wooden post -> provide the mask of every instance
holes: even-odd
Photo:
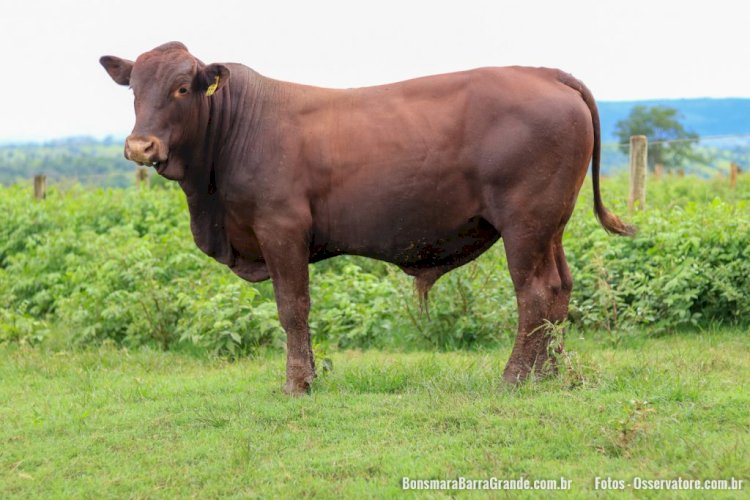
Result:
[[[732,189],[736,188],[737,180],[739,172],[739,167],[736,163],[732,162],[730,166],[730,175],[729,179],[730,181],[730,186]]]
[[[34,199],[46,199],[46,175],[34,175]]]
[[[660,179],[663,175],[664,170],[664,166],[660,163],[656,163],[655,166],[654,174],[655,178]]]
[[[150,183],[149,176],[148,167],[142,166],[136,166],[136,184],[140,190],[142,187],[148,188]]]
[[[636,209],[636,203],[641,211],[645,209],[646,193],[647,142],[646,136],[639,135],[630,137],[630,191],[628,203],[628,207],[631,212]]]

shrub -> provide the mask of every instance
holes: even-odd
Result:
[[[153,345],[166,349],[188,349],[228,356],[248,355],[263,346],[281,347],[285,337],[278,323],[270,282],[249,285],[199,251],[193,243],[183,194],[173,187],[144,190],[52,190],[44,202],[31,202],[30,193],[18,185],[2,189],[0,208],[6,219],[0,226],[0,304],[0,341],[33,344],[52,341],[64,346],[96,344],[108,340],[127,346]],[[750,319],[750,178],[743,175],[738,189],[731,191],[720,183],[693,179],[673,179],[650,183],[648,210],[629,217],[641,230],[634,239],[608,236],[594,219],[588,182],[584,187],[563,241],[575,282],[569,320],[578,327],[620,332],[645,325],[664,331],[714,322],[745,323]],[[515,334],[516,302],[501,243],[477,260],[441,278],[430,292],[429,315],[421,314],[410,279],[393,266],[358,257],[340,257],[311,266],[312,332],[317,345],[347,348],[412,348],[465,349],[489,345]],[[624,214],[625,181],[606,181],[604,198],[616,213]]]

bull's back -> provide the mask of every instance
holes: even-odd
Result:
[[[484,167],[497,168],[505,156],[528,150],[530,143],[554,146],[576,134],[571,124],[587,132],[591,125],[591,116],[579,94],[556,78],[558,71],[545,68],[510,67],[506,68],[486,68],[421,78],[392,84],[358,89],[332,91],[316,97],[318,105],[314,112],[305,113],[299,127],[304,131],[303,152],[307,170],[330,180],[333,185],[343,185],[365,176],[373,182],[381,181],[386,193],[392,185],[411,181],[424,175],[436,178],[453,175],[457,172],[469,177],[476,176]]]

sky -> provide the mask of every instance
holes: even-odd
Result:
[[[728,0],[705,2],[661,0],[556,0],[456,0],[452,1],[390,0],[239,1],[81,0],[0,0],[0,142],[50,139],[73,135],[126,136],[134,122],[131,91],[114,83],[97,62],[101,55],[115,55],[131,59],[167,41],[180,40],[203,62],[240,62],[272,78],[321,86],[344,88],[386,83],[419,76],[487,66],[524,65],[562,68],[584,81],[598,100],[633,100],[655,98],[722,97],[750,97],[750,3]]]

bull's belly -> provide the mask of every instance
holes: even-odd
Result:
[[[466,181],[472,178],[470,165],[427,164],[413,165],[408,164],[373,169],[338,187],[334,194],[319,204],[314,205],[314,219],[319,247],[329,255],[348,254],[360,255],[396,264],[406,270],[459,265],[475,257],[499,238],[499,232],[482,215],[481,191],[476,182]]]
[[[326,241],[325,245],[318,247],[326,256],[346,254],[364,256],[396,264],[410,274],[417,274],[423,269],[441,268],[450,269],[464,264],[475,258],[497,241],[500,235],[490,223],[476,215],[460,224],[449,226],[439,224],[414,226],[406,224],[396,225],[389,228],[377,224],[369,225],[369,232],[360,226],[348,233],[349,237],[340,236]]]

